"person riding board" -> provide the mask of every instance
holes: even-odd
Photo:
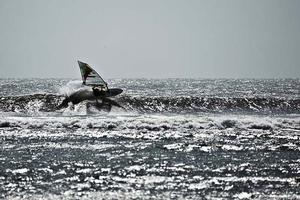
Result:
[[[108,89],[107,90],[107,85],[103,86],[105,85],[99,85],[101,86],[96,86],[92,87],[93,93],[96,97],[106,96],[105,95],[106,93]]]
[[[96,98],[96,102],[98,103],[98,97],[102,98],[105,97],[106,93],[108,90],[107,84],[103,85],[95,86],[92,87],[93,93]]]

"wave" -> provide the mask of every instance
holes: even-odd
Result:
[[[257,137],[265,137],[278,138],[284,135],[284,137],[294,141],[298,141],[297,133],[300,131],[300,117],[269,117],[263,116],[217,115],[172,115],[168,116],[164,115],[117,115],[86,117],[77,116],[67,117],[63,116],[47,117],[10,117],[0,118],[0,131],[1,135],[19,134],[25,137],[30,137],[37,134],[52,137],[55,135],[68,134],[72,133],[80,135],[92,135],[96,137],[109,137],[157,139],[172,139],[181,138],[202,137],[209,138],[215,135],[222,135],[230,137],[234,135],[244,135],[249,139],[254,138],[250,135]]]
[[[192,97],[188,96],[168,97],[154,96],[156,97],[136,96],[126,96],[124,95],[114,99],[117,102],[126,110],[147,113],[183,113],[206,112],[218,113],[222,112],[247,113],[279,114],[300,114],[300,99],[267,98],[255,97],[240,98],[236,97],[229,98],[213,97]],[[15,96],[0,97],[0,111],[5,112],[53,112],[57,111],[64,98],[64,95],[48,94],[35,94],[31,95]],[[81,102],[80,104],[84,106],[88,102]]]
[[[13,96],[0,97],[0,111],[5,112],[34,112],[38,111],[45,112],[52,112],[56,110],[58,106],[64,98],[65,97],[61,95],[49,94],[32,94],[34,95]]]
[[[134,110],[136,109],[140,111],[151,112],[244,112],[267,113],[299,113],[300,103],[300,99],[293,99],[265,98],[260,98],[256,97],[250,98],[239,98],[233,97],[233,98],[203,97],[189,97],[183,96],[181,97],[123,97],[119,100],[128,107]]]

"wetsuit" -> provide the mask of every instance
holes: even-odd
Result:
[[[103,96],[105,95],[105,91],[96,87],[94,87],[92,88],[93,92],[93,93],[96,97]]]

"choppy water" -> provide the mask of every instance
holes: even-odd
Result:
[[[66,95],[80,87],[80,82],[75,80],[53,79],[1,79],[0,84],[0,197],[10,199],[187,199],[278,198],[295,199],[300,198],[300,79],[264,80],[218,80],[174,79],[153,80],[143,79],[127,79],[109,80],[110,86],[124,88],[124,93],[115,99],[124,109],[114,107],[108,112],[86,106],[88,101],[58,111],[57,107]]]

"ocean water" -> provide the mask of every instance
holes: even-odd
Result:
[[[0,198],[11,199],[234,199],[300,199],[300,79],[290,79],[250,80],[212,79],[117,79],[109,80],[109,86],[122,88],[124,92],[113,99],[124,108],[112,106],[110,111],[86,105],[94,105],[86,101],[74,106],[61,109],[56,109],[65,97],[81,87],[80,80],[60,79],[0,79]]]

